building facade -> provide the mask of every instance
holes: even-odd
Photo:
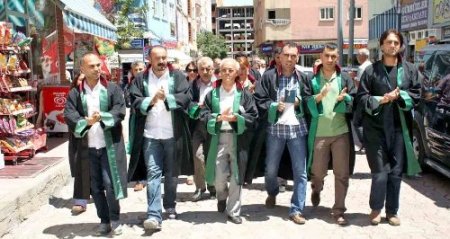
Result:
[[[254,0],[255,12],[255,26],[256,30],[255,43],[259,50],[263,54],[270,55],[274,47],[282,44],[281,41],[294,41],[300,45],[299,49],[301,56],[299,64],[306,66],[311,66],[317,57],[325,42],[337,42],[338,22],[338,1],[334,0],[309,1],[307,0],[287,0],[283,1],[271,0]],[[366,47],[368,42],[368,0],[356,0],[355,7],[354,34],[354,49]],[[348,53],[349,31],[349,1],[344,1],[342,21],[344,26],[342,26],[344,41],[344,55],[345,63]]]
[[[227,56],[232,57],[238,54],[242,54],[251,55],[254,51],[254,9],[252,0],[216,0],[215,13],[216,14],[214,19],[216,27],[215,28],[216,35],[224,36],[228,50]]]

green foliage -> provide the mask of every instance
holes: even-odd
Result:
[[[198,49],[201,53],[203,56],[207,56],[213,59],[216,58],[223,58],[227,56],[227,48],[225,43],[225,39],[221,36],[214,35],[212,32],[203,31],[197,34],[197,45]]]
[[[117,7],[117,13],[112,21],[117,28],[117,33],[118,37],[117,46],[122,49],[130,48],[131,44],[130,44],[133,39],[138,38],[142,38],[143,34],[146,29],[142,28],[137,28],[134,24],[128,17],[129,14],[137,13],[143,15],[141,16],[146,16],[147,6],[145,5],[141,7],[134,7],[134,0],[114,0]]]

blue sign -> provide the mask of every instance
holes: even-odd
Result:
[[[144,39],[133,39],[130,44],[131,44],[131,48],[135,49],[139,49],[144,47]]]
[[[271,54],[273,50],[273,45],[271,44],[262,44],[261,47],[261,52],[265,54]]]
[[[402,9],[401,18],[401,30],[403,31],[408,30],[419,29],[425,27],[427,27],[428,19],[428,0],[415,0],[408,4],[402,4],[401,11]]]

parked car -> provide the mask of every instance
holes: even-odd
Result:
[[[436,45],[423,48],[419,53],[419,61],[423,70],[422,91],[420,100],[414,111],[413,144],[415,153],[419,161],[424,168],[430,167],[450,178],[450,45]]]

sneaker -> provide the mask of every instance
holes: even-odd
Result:
[[[205,199],[209,198],[208,197],[206,194],[206,189],[196,189],[196,190],[193,195],[191,200],[193,201],[191,202],[195,202]]]
[[[168,219],[176,219],[177,217],[177,213],[175,209],[176,208],[170,208],[166,209],[166,212],[168,216]]]
[[[273,196],[269,195],[266,199],[265,204],[267,208],[274,208],[276,204],[276,196]]]
[[[380,210],[372,210],[370,214],[369,215],[370,223],[373,225],[378,225],[381,221],[381,214]]]
[[[122,227],[123,227],[122,224],[121,225],[119,221],[111,221],[111,229],[114,235],[121,235],[123,230]]]
[[[394,226],[400,226],[400,220],[398,216],[394,214],[387,214],[386,217],[387,222],[388,220],[389,225]]]
[[[153,218],[148,218],[150,219],[146,219],[143,223],[143,226],[145,230],[160,231],[162,229],[161,224],[161,223],[157,221],[157,220]]]
[[[320,192],[313,191],[311,195],[311,201],[313,206],[316,207],[320,204]]]
[[[216,198],[216,191],[215,186],[207,185],[207,189],[208,189],[210,195],[210,199],[215,200]]]
[[[98,236],[101,236],[109,234],[111,231],[112,230],[111,227],[110,223],[101,223],[98,228],[96,232],[97,237]]]
[[[284,193],[286,190],[286,186],[284,185],[280,185],[279,187],[279,191],[280,193]]]
[[[305,224],[306,220],[304,216],[302,214],[298,213],[299,214],[296,214],[289,216],[290,220],[291,220],[296,224],[302,225]]]

